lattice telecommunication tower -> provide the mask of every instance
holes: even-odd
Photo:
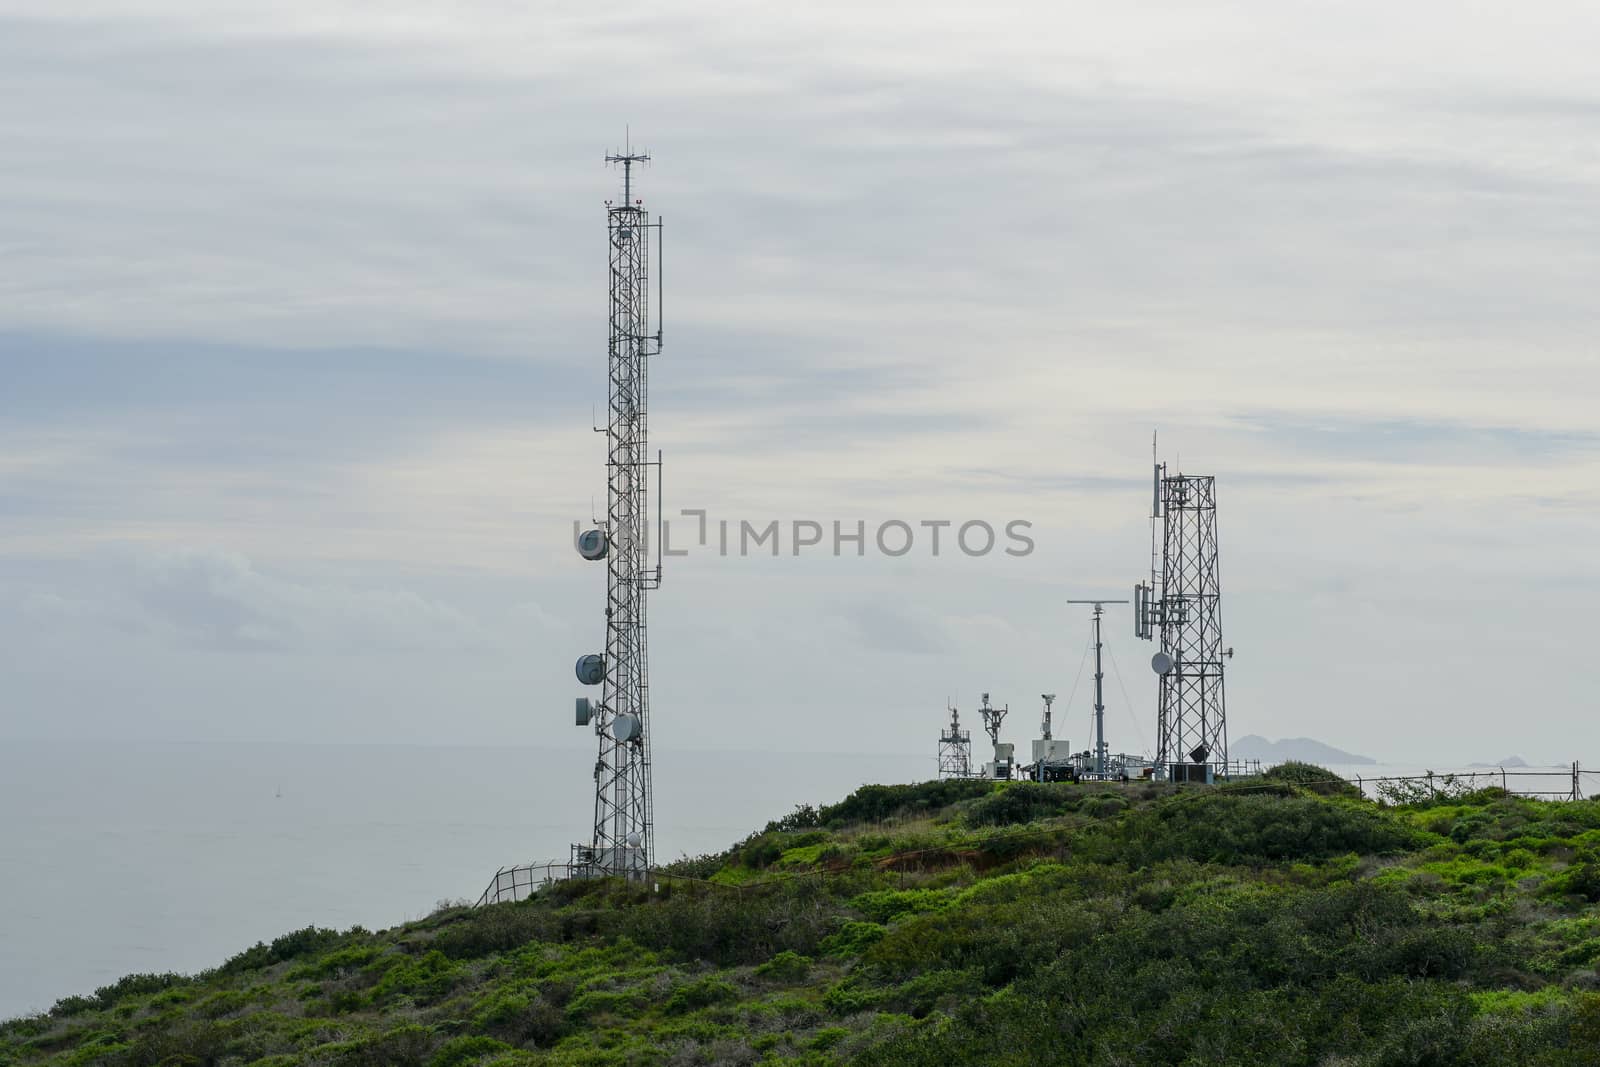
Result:
[[[948,726],[940,732],[938,751],[938,777],[943,778],[966,778],[974,776],[971,760],[971,740],[970,731],[961,727],[957,707],[949,706],[950,719]]]
[[[606,426],[607,510],[595,527],[579,535],[577,549],[587,560],[607,562],[604,652],[580,657],[576,670],[580,683],[600,687],[600,700],[577,699],[576,724],[591,727],[597,736],[593,838],[588,844],[572,846],[571,869],[575,876],[619,875],[642,880],[654,864],[654,827],[651,770],[647,620],[647,594],[661,583],[660,537],[650,538],[650,467],[656,467],[659,523],[660,457],[651,460],[648,445],[648,364],[662,348],[660,269],[661,218],[652,222],[632,189],[633,167],[650,161],[650,155],[629,150],[606,156],[606,162],[623,167],[623,199],[606,203],[609,271],[608,406]],[[652,237],[656,243],[657,298],[653,322],[649,298]]]
[[[1156,768],[1159,773],[1205,780],[1228,773],[1228,748],[1225,704],[1224,665],[1234,651],[1223,646],[1215,477],[1170,474],[1165,463],[1154,463],[1152,513],[1152,581],[1135,586],[1135,635],[1160,642],[1151,662],[1159,678]]]

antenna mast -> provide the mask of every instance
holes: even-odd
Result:
[[[606,202],[609,252],[609,299],[607,455],[607,511],[602,525],[579,536],[578,549],[587,560],[607,560],[606,639],[604,654],[581,657],[576,671],[580,682],[601,687],[599,704],[578,699],[577,725],[592,725],[598,741],[592,842],[571,847],[574,876],[618,875],[643,880],[653,865],[654,831],[649,724],[647,592],[659,588],[662,576],[659,540],[651,560],[649,468],[656,467],[658,498],[660,490],[660,459],[651,460],[648,445],[648,362],[662,347],[659,292],[652,331],[649,291],[652,230],[656,239],[658,286],[661,220],[651,221],[632,189],[632,166],[650,161],[649,154],[633,151],[630,144],[623,153],[606,155],[605,162],[623,167],[624,196],[620,203]]]
[[[1009,705],[999,708],[990,707],[990,694],[986,692],[981,694],[982,702],[979,712],[985,730],[991,738],[994,754],[994,761],[988,765],[987,772],[991,777],[1009,779],[1012,773],[1014,746],[1008,743],[1002,744],[999,738],[1002,723],[1009,711]]]
[[[1104,733],[1103,667],[1102,660],[1102,620],[1105,603],[1126,604],[1128,600],[1067,600],[1069,604],[1093,604],[1092,624],[1095,655],[1094,694],[1095,738],[1093,772],[1097,778],[1106,778],[1108,763],[1108,749]]]

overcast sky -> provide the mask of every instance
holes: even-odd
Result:
[[[579,745],[572,661],[602,643],[603,574],[571,551],[571,523],[603,502],[602,442],[589,421],[605,400],[605,201],[619,186],[600,158],[631,134],[656,157],[638,187],[666,225],[666,349],[651,367],[653,442],[665,450],[668,510],[704,508],[713,521],[1030,521],[1036,550],[1025,557],[942,554],[720,558],[712,546],[672,561],[651,609],[653,725],[658,746],[932,753],[947,697],[970,713],[981,690],[1012,706],[1011,740],[1032,737],[1041,691],[1069,694],[1082,662],[1088,616],[1067,597],[1122,595],[1147,571],[1150,432],[1175,468],[1218,476],[1231,734],[1314,737],[1391,760],[1600,759],[1591,671],[1600,583],[1600,332],[1600,17],[1591,3],[1301,3],[626,5],[321,0],[0,1],[0,736]],[[1141,749],[1155,731],[1149,651],[1113,607],[1108,719],[1116,748]],[[1056,736],[1085,737],[1086,679]]]

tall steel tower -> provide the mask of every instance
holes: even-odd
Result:
[[[1135,634],[1149,641],[1159,633],[1160,649],[1151,660],[1159,679],[1156,765],[1159,773],[1203,780],[1228,771],[1228,752],[1223,664],[1234,652],[1223,646],[1215,477],[1169,474],[1165,463],[1154,463],[1152,514],[1152,582],[1135,586]]]
[[[951,705],[949,726],[940,732],[938,752],[938,778],[964,778],[973,777],[971,762],[971,742],[970,731],[960,727],[958,710]]]
[[[649,468],[656,467],[659,495],[660,455],[652,462],[648,447],[648,362],[662,346],[659,289],[654,330],[650,325],[649,279],[652,230],[656,239],[658,286],[661,220],[652,223],[632,188],[632,167],[649,161],[650,155],[630,151],[606,156],[606,163],[622,165],[624,194],[620,203],[607,201],[610,294],[609,303],[607,454],[607,509],[602,525],[579,536],[578,550],[587,559],[607,562],[606,637],[604,653],[580,657],[576,670],[580,683],[600,686],[600,701],[577,700],[577,724],[592,726],[598,738],[592,842],[572,847],[572,869],[575,876],[615,875],[642,879],[653,865],[653,830],[647,649],[647,594],[662,582],[659,537],[651,560]]]

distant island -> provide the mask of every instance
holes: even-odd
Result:
[[[1525,768],[1531,765],[1519,756],[1513,756],[1496,762],[1491,763],[1475,762],[1468,766],[1475,768],[1503,767],[1508,768]]]
[[[1376,764],[1376,760],[1367,756],[1350,753],[1310,738],[1291,738],[1274,742],[1258,735],[1251,734],[1232,741],[1229,746],[1229,755],[1232,759],[1255,760],[1274,763],[1292,760],[1323,764]]]

